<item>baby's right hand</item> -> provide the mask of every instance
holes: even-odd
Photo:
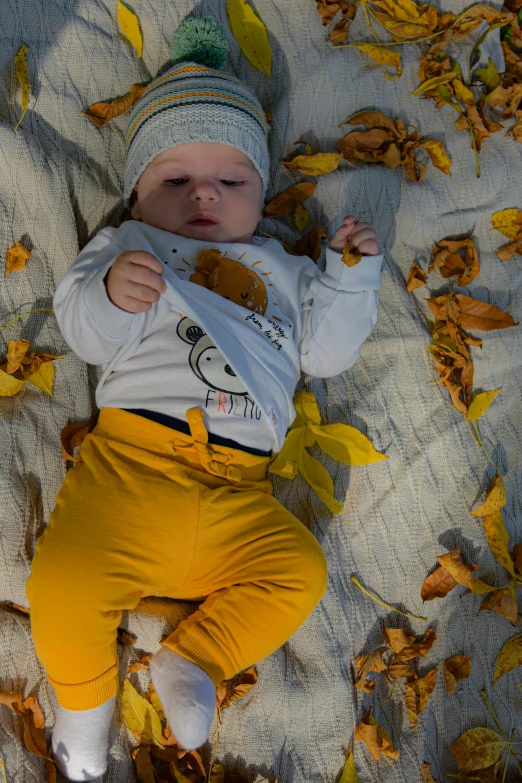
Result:
[[[111,267],[104,279],[107,294],[111,302],[121,309],[131,313],[146,312],[159,300],[160,296],[166,289],[166,285],[162,278],[163,270],[162,263],[154,256],[146,251],[126,251],[119,255]]]

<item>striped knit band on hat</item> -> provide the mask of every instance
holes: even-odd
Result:
[[[228,43],[224,30],[216,20],[208,17],[201,19],[189,19],[181,23],[171,42],[171,59],[176,64],[152,82],[132,109],[126,139],[126,155],[124,185],[124,204],[129,207],[131,194],[140,176],[151,161],[166,150],[181,144],[206,141],[224,144],[240,150],[251,160],[262,180],[264,198],[268,184],[269,168],[269,157],[267,141],[268,126],[263,108],[244,82],[220,69],[225,59]]]

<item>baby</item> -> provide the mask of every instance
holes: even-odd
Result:
[[[168,636],[150,661],[150,675],[178,745],[194,750],[207,740],[215,712],[216,684],[267,657],[287,641],[310,615],[327,589],[327,564],[320,545],[307,528],[272,496],[266,469],[296,415],[291,399],[302,371],[318,377],[331,377],[350,367],[375,323],[382,257],[372,227],[347,216],[329,244],[323,274],[309,258],[289,255],[277,241],[255,235],[268,182],[269,163],[265,114],[247,86],[221,69],[226,53],[226,35],[212,18],[182,22],[171,44],[172,67],[152,82],[132,111],[127,138],[124,197],[133,217],[119,228],[104,228],[85,246],[56,290],[53,307],[65,340],[81,359],[104,368],[97,387],[98,423],[81,445],[78,465],[67,473],[48,525],[38,541],[27,588],[35,649],[57,694],[59,709],[52,736],[52,752],[59,769],[72,781],[92,780],[103,774],[107,766],[108,736],[118,688],[117,630],[124,610],[133,610],[143,597],[153,595],[198,602],[200,607]],[[346,267],[340,254],[349,239],[364,255],[358,265]]]

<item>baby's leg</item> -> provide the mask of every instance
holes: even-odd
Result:
[[[81,446],[83,460],[67,474],[48,525],[38,542],[26,588],[31,610],[32,633],[37,654],[56,693],[60,707],[53,735],[52,747],[59,767],[66,776],[75,781],[91,780],[103,773],[107,764],[108,734],[118,687],[118,663],[116,633],[123,611],[134,609],[143,596],[156,594],[170,595],[177,579],[183,581],[190,566],[196,526],[197,494],[178,465],[151,455],[152,465],[138,459],[137,448],[122,455],[111,442],[92,434]]]

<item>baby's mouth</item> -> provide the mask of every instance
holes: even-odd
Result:
[[[218,221],[212,216],[203,213],[199,213],[195,215],[188,221],[190,225],[205,226],[216,225]]]

